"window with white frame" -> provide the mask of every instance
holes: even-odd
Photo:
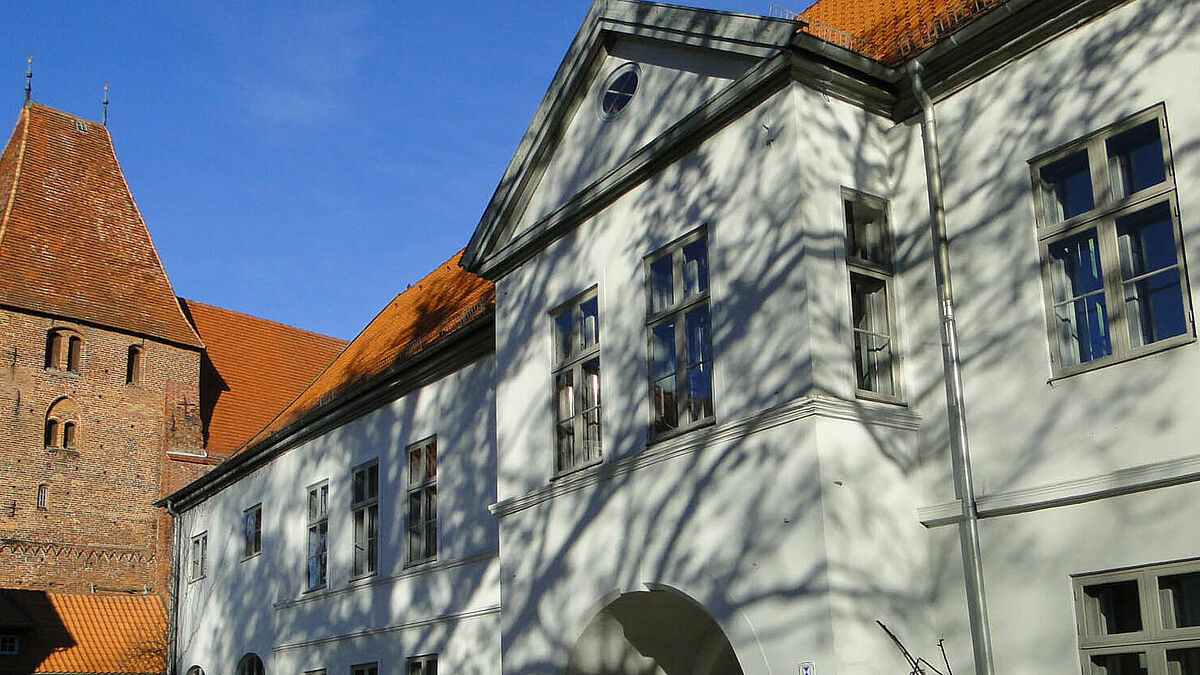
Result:
[[[414,657],[409,657],[406,661],[405,675],[437,675],[437,654],[431,654]]]
[[[377,571],[378,548],[378,460],[374,460],[354,469],[352,479],[352,512],[354,545],[351,577],[360,577],[373,574]]]
[[[351,675],[378,675],[378,662],[373,662],[371,663],[364,663],[351,666],[350,671]]]
[[[262,521],[262,507],[261,502],[243,512],[243,559],[249,558],[258,555],[261,551]]]
[[[1080,652],[1084,675],[1200,675],[1200,559],[1110,572],[1076,576],[1073,581]]]
[[[308,488],[307,531],[307,557],[306,561],[307,587],[310,590],[324,587],[327,583],[328,555],[327,543],[328,539],[328,498],[329,488],[328,483],[322,483]]]
[[[191,538],[190,543],[190,558],[189,581],[195,581],[201,579],[206,575],[207,563],[207,532],[204,532]]]
[[[17,635],[13,634],[0,634],[0,655],[15,655],[19,654],[19,639]]]
[[[647,329],[649,345],[652,435],[661,437],[705,423],[714,418],[713,377],[713,359],[709,299],[707,232],[700,228],[647,257],[645,261],[648,301]]]
[[[553,383],[555,399],[556,431],[555,474],[565,473],[599,462],[601,457],[600,336],[597,292],[594,287],[583,295],[552,312],[554,340],[554,362]]]
[[[893,261],[891,238],[887,220],[887,205],[886,200],[843,188],[846,253],[850,284],[852,325],[856,388],[860,395],[898,400],[900,393],[895,344],[895,315],[892,289]]]
[[[1191,341],[1194,333],[1183,254],[1180,224],[1164,107],[1158,105],[1031,161],[1054,374],[1061,375],[1141,355]]]
[[[411,565],[435,560],[437,555],[437,437],[434,436],[407,447],[408,467],[407,496],[407,564]]]

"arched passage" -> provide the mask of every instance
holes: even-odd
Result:
[[[742,670],[728,639],[717,623],[697,604],[680,594],[665,590],[627,592],[603,608],[586,627],[572,651],[568,666],[568,675],[740,675]]]

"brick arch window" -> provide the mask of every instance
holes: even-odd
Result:
[[[46,343],[45,368],[50,369],[63,370],[75,373],[79,372],[82,357],[83,337],[71,331],[62,329],[55,329],[48,332]]]
[[[143,359],[143,347],[139,345],[131,345],[128,349],[127,357],[126,380],[126,384],[140,384],[142,379]]]
[[[44,447],[76,449],[78,441],[78,425],[80,416],[77,404],[68,398],[61,398],[51,405],[47,412],[44,428]]]

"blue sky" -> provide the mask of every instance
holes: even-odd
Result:
[[[23,2],[6,7],[6,29],[0,35],[0,120],[7,140],[22,102],[25,56],[34,53],[34,100],[97,120],[103,83],[110,82],[109,126],[120,162],[178,295],[350,339],[397,293],[465,245],[590,3],[585,0],[472,3],[412,2],[243,2],[166,0],[161,2]],[[771,1],[703,0],[698,6],[767,15]]]

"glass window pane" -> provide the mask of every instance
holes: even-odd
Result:
[[[854,342],[857,389],[891,396],[895,394],[892,361],[891,342],[889,338],[855,330]]]
[[[656,380],[669,374],[674,374],[676,370],[675,337],[675,321],[668,321],[652,328],[652,349],[653,371]]]
[[[706,248],[706,236],[683,246],[683,264],[684,296],[688,297],[708,291],[708,266]]]
[[[694,422],[713,417],[712,375],[708,362],[704,362],[689,368],[687,374],[688,398],[686,410],[688,416],[688,422]]]
[[[555,377],[557,419],[560,421],[568,420],[575,415],[575,398],[573,378],[573,370],[568,370],[558,373]]]
[[[672,261],[672,254],[668,253],[651,262],[649,275],[650,293],[650,312],[653,314],[673,306],[675,301],[674,295]]]
[[[1093,209],[1095,205],[1086,149],[1042,167],[1039,172],[1042,184],[1044,215],[1047,224],[1051,225]]]
[[[1123,278],[1128,279],[1150,272],[1177,265],[1178,258],[1169,203],[1164,202],[1125,217],[1118,218],[1116,222]]]
[[[708,306],[706,302],[685,314],[685,326],[687,345],[686,361],[689,365],[710,360],[712,356],[710,321]]]
[[[580,312],[581,318],[580,333],[582,337],[582,347],[586,349],[590,348],[599,343],[598,306],[598,298],[592,298],[585,301],[580,304]]]
[[[1115,199],[1120,199],[1143,189],[1162,182],[1166,179],[1162,144],[1159,134],[1159,120],[1152,120],[1111,138],[1106,141],[1110,175]]]
[[[567,421],[556,425],[557,450],[557,467],[559,471],[564,471],[570,469],[575,465],[574,439],[574,425],[573,421]]]
[[[1166,655],[1168,664],[1167,671],[1168,675],[1200,675],[1200,648],[1193,647],[1184,649],[1168,650]]]
[[[420,447],[409,449],[409,485],[422,483],[423,473],[423,463],[424,449]]]
[[[436,440],[427,445],[425,449],[425,457],[426,479],[431,480],[437,477],[437,445]]]
[[[1163,616],[1163,628],[1171,629],[1200,626],[1200,572],[1166,576],[1158,578],[1159,593]]]
[[[572,338],[572,309],[568,308],[554,316],[554,333],[555,355],[556,362],[560,362],[570,357],[574,350],[574,344]]]
[[[353,479],[352,493],[353,491],[352,501],[357,503],[365,500],[366,488],[365,482],[366,478],[366,471],[361,469],[354,472]]]
[[[367,468],[367,492],[366,497],[369,499],[373,499],[377,497],[378,493],[378,464],[374,464]]]
[[[1088,636],[1096,636],[1136,632],[1143,630],[1137,580],[1124,581],[1087,586],[1083,588],[1085,599],[1085,623]]]
[[[846,226],[847,256],[885,266],[890,267],[891,259],[886,224],[883,211],[871,207],[864,203],[852,200],[844,200]]]
[[[584,436],[584,454],[583,461],[590,461],[600,457],[601,446],[600,427],[600,411],[596,409],[584,414],[583,418],[584,426],[583,430]]]
[[[581,367],[582,371],[582,395],[581,408],[586,411],[600,406],[600,373],[599,358],[584,362]]]
[[[1055,301],[1059,302],[1086,294],[1103,288],[1099,246],[1095,229],[1090,229],[1072,236],[1052,242],[1048,247],[1051,269],[1051,277]]]
[[[1091,664],[1090,675],[1149,675],[1147,660],[1145,653],[1127,653],[1123,654],[1101,655],[1091,656],[1090,660]]]
[[[888,304],[885,281],[864,275],[851,273],[851,285],[853,324],[855,329],[886,335],[890,333],[888,318]]]

